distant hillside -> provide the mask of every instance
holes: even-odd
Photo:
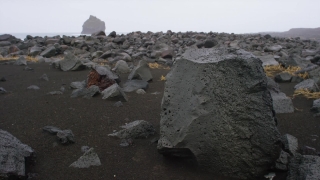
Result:
[[[288,31],[282,32],[261,32],[261,34],[270,34],[271,36],[286,37],[300,37],[302,39],[310,39],[320,41],[320,27],[318,28],[293,28]]]

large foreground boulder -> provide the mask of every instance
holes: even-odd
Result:
[[[19,140],[15,137],[6,131],[0,129],[0,180],[2,178],[1,177],[12,176],[25,176],[25,168],[26,158],[30,158],[34,155],[34,150],[30,147],[29,146],[24,144]]]
[[[175,63],[167,77],[162,104],[160,127],[160,138],[158,142],[158,151],[164,155],[186,157],[194,157],[199,165],[211,172],[218,173],[233,177],[245,179],[251,179],[263,174],[275,161],[279,156],[281,150],[280,145],[280,135],[276,126],[271,95],[267,88],[267,79],[262,66],[262,62],[250,53],[240,50],[222,49],[214,48],[212,49],[188,49]]]

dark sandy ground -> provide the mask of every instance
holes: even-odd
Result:
[[[36,151],[37,155],[35,166],[28,168],[33,173],[38,173],[38,179],[54,180],[101,179],[167,179],[182,180],[231,179],[201,171],[192,164],[178,159],[166,158],[157,152],[156,145],[151,143],[152,139],[159,136],[159,127],[161,104],[164,86],[164,81],[160,81],[160,77],[167,74],[168,70],[153,69],[154,82],[150,83],[146,94],[127,93],[130,102],[124,102],[124,106],[120,107],[112,106],[118,100],[103,100],[98,96],[91,99],[77,98],[69,98],[72,91],[68,88],[71,82],[85,80],[89,70],[70,72],[62,72],[44,63],[42,64],[29,64],[35,71],[24,71],[22,66],[0,65],[0,78],[5,77],[8,81],[0,82],[0,86],[11,92],[0,96],[0,128],[9,132]],[[309,110],[312,105],[312,101],[302,97],[298,97],[293,100],[295,107],[300,110],[294,113],[277,115],[279,131],[283,134],[288,133],[298,138],[300,146],[305,145],[320,149],[319,139],[314,135],[320,135],[319,118],[315,118]],[[137,139],[132,146],[126,147],[119,146],[120,140],[107,136],[115,130],[119,130],[119,126],[135,120],[145,120],[154,124],[157,134],[146,139]],[[81,169],[69,168],[68,166],[82,155],[81,146],[94,147],[101,160],[102,166]],[[71,129],[75,136],[76,143],[68,146],[57,143],[56,137],[42,131],[42,127],[49,125],[65,129]],[[281,84],[282,91],[292,96],[294,84]],[[59,90],[64,83],[67,91],[62,95],[46,95],[51,91]],[[49,76],[49,82],[38,79],[44,72]],[[41,90],[26,90],[29,85],[38,85]],[[284,179],[286,174],[280,172],[275,179]],[[157,91],[162,93],[156,95],[150,94]],[[127,75],[123,75],[121,79],[126,80]]]

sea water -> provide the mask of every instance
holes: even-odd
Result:
[[[81,35],[92,35],[90,34],[81,34],[78,32],[58,32],[56,33],[0,33],[0,35],[5,34],[10,34],[15,37],[20,39],[23,40],[25,39],[27,35],[31,35],[33,37],[37,36],[42,37],[46,37],[44,36],[51,37],[55,36],[60,35],[61,38],[63,35],[68,36],[73,36],[77,37]],[[118,34],[126,34],[128,33],[122,32],[115,32]],[[106,32],[106,36],[107,35],[111,32]]]

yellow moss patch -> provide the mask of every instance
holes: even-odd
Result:
[[[300,90],[295,90],[293,96],[293,98],[299,95],[301,95],[309,99],[319,99],[320,97],[320,92],[312,92],[307,89],[298,89]]]
[[[166,80],[165,76],[162,75],[160,79],[162,81],[166,81]]]
[[[271,65],[269,66],[265,66],[264,69],[265,72],[268,77],[272,77],[281,72],[286,72],[292,75],[293,76],[298,76],[304,79],[308,78],[309,76],[307,72],[303,73],[296,74],[294,73],[298,71],[302,69],[301,68],[297,66],[290,66],[287,68],[285,68],[280,65]]]
[[[6,57],[0,58],[0,61],[11,60],[16,60],[20,58],[17,56],[13,56],[15,57]],[[25,59],[30,62],[38,62],[38,59],[31,56],[27,56]]]
[[[156,63],[150,63],[148,64],[151,69],[170,69],[170,67],[167,67],[163,65],[159,64],[155,62]]]
[[[38,62],[38,59],[31,56],[27,56],[26,59],[27,61],[34,62]]]

